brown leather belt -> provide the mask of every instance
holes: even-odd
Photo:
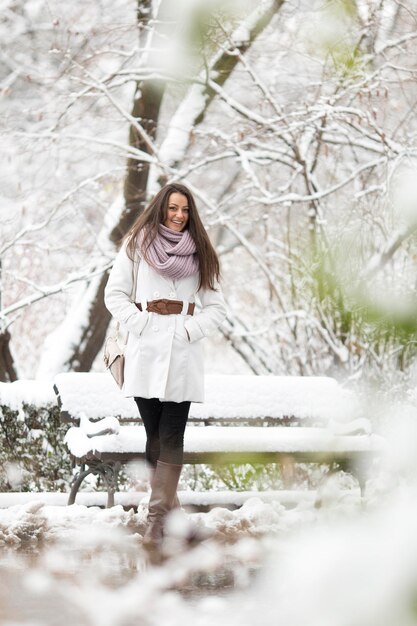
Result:
[[[183,301],[179,300],[162,299],[158,299],[147,302],[147,312],[154,312],[162,315],[175,314],[181,314],[183,306]],[[189,303],[186,315],[193,315],[195,306],[195,303]],[[142,311],[141,303],[135,303],[136,307],[141,311]]]

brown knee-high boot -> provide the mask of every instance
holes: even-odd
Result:
[[[149,465],[149,481],[151,489],[152,489],[154,476],[155,474],[156,466]],[[181,508],[181,506],[177,493],[175,493],[174,500],[173,499],[172,509],[176,509]]]
[[[166,516],[172,508],[176,494],[177,487],[182,468],[182,465],[170,464],[158,460],[154,473],[152,483],[152,491],[150,497],[148,510],[147,525],[143,540],[144,547],[151,550],[160,548],[162,544],[163,534],[163,527]]]

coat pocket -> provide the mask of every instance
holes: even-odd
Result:
[[[187,317],[183,317],[182,320],[179,315],[175,326],[175,337],[181,341],[186,343],[189,345],[190,343],[184,324],[185,319],[189,319]]]
[[[141,336],[144,332],[149,323],[149,321],[151,313],[147,312],[142,312],[143,315],[147,315],[145,319],[141,330],[139,336]]]

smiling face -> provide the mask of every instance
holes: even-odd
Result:
[[[164,222],[165,226],[171,229],[179,232],[184,230],[189,219],[189,210],[187,197],[179,192],[174,192],[170,194],[168,201],[168,205],[166,213],[166,218]]]

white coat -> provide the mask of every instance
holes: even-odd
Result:
[[[105,289],[104,298],[106,307],[114,317],[129,332],[125,354],[124,381],[122,391],[125,397],[159,398],[160,400],[180,402],[186,400],[196,402],[204,402],[204,366],[201,339],[210,335],[216,330],[226,317],[225,301],[219,284],[215,285],[217,291],[206,289],[198,289],[198,274],[184,278],[173,280],[158,273],[141,257],[135,258],[135,264],[139,262],[133,302],[131,296],[133,289],[133,263],[127,254],[125,241],[116,257]],[[146,311],[147,301],[163,298],[183,300],[183,311],[187,310],[188,302],[197,302],[193,316],[182,314],[163,315]],[[133,303],[141,302],[142,312]]]

